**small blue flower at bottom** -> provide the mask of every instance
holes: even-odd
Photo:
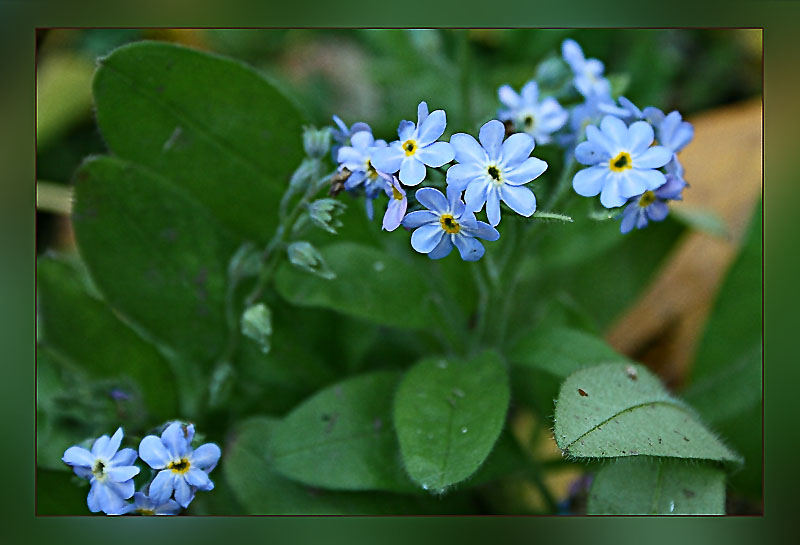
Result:
[[[128,504],[124,512],[126,514],[133,512],[143,515],[176,515],[181,511],[181,506],[175,501],[170,499],[163,503],[154,502],[153,499],[141,492],[136,492],[133,497],[135,503]]]
[[[386,212],[383,219],[382,229],[389,231],[393,231],[401,224],[406,212],[408,204],[406,193],[396,176],[387,176],[382,174],[381,176],[387,181],[385,191],[389,199]]]
[[[666,178],[667,182],[655,190],[648,190],[641,195],[631,199],[623,212],[620,231],[624,234],[630,232],[634,228],[641,229],[647,226],[649,221],[663,221],[668,214],[667,200],[682,200],[682,191],[688,184],[678,176],[668,174]]]
[[[411,238],[411,245],[418,252],[426,254],[432,259],[445,258],[451,251],[453,246],[457,247],[463,260],[468,261],[476,261],[483,256],[485,249],[476,237],[495,242],[501,236],[495,228],[484,222],[476,220],[473,212],[468,211],[460,196],[461,192],[450,184],[447,189],[447,198],[438,190],[431,188],[423,188],[416,191],[415,198],[428,209],[408,213],[401,224],[408,229],[415,229]]]
[[[87,504],[91,512],[101,511],[107,514],[122,514],[127,505],[125,501],[135,493],[133,477],[139,473],[140,469],[132,465],[137,457],[136,450],[129,448],[118,451],[123,437],[123,429],[119,427],[111,438],[105,434],[94,441],[91,451],[78,446],[72,446],[65,451],[62,460],[73,468],[76,475],[90,480],[91,486],[87,499]]]
[[[194,426],[190,424],[185,426],[178,422],[173,422],[163,432],[161,436],[149,435],[142,440],[139,447],[139,456],[154,469],[160,470],[149,486],[150,498],[157,503],[165,503],[174,494],[175,500],[185,508],[191,503],[197,490],[209,491],[215,487],[207,475],[216,465],[221,455],[219,447],[212,443],[203,444],[194,451],[190,445],[194,434]]]

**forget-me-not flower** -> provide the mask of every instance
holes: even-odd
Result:
[[[400,124],[398,130],[399,140],[394,142],[387,148],[375,150],[372,156],[372,163],[377,170],[389,174],[399,173],[399,179],[405,186],[416,186],[424,180],[426,175],[426,166],[437,168],[453,160],[454,156],[454,150],[449,143],[436,141],[443,135],[446,125],[446,113],[442,110],[437,110],[429,114],[427,104],[422,101],[418,107],[418,121],[416,125],[412,122],[404,120]]]
[[[336,126],[331,131],[331,135],[335,143],[332,147],[331,151],[332,159],[337,162],[338,152],[342,146],[347,146],[351,145],[351,140],[352,136],[359,132],[366,131],[371,133],[371,129],[369,125],[363,122],[356,122],[350,128],[335,114],[332,118]]]
[[[173,493],[176,501],[185,508],[191,503],[196,490],[211,490],[215,487],[207,474],[216,466],[221,454],[219,447],[212,443],[203,444],[194,451],[190,445],[194,434],[194,426],[190,424],[185,426],[178,422],[173,422],[163,432],[161,436],[149,435],[142,440],[139,447],[139,456],[154,469],[160,470],[149,486],[149,496],[155,503],[165,503]]]
[[[518,95],[509,85],[502,85],[498,91],[500,101],[505,105],[507,109],[501,109],[498,114],[500,121],[512,121],[517,130],[525,132],[532,136],[537,144],[548,144],[551,140],[551,135],[563,127],[569,116],[568,112],[551,96],[539,102],[539,90],[536,81],[528,81]]]
[[[634,122],[629,127],[621,120],[613,116],[606,116],[602,121],[600,127],[590,126],[586,128],[587,141],[583,142],[576,147],[575,156],[579,162],[590,167],[577,172],[573,179],[573,187],[578,194],[584,196],[592,196],[601,195],[601,204],[608,209],[621,206],[630,198],[642,194],[648,190],[654,190],[663,185],[666,181],[663,173],[657,169],[666,165],[672,157],[671,151],[663,146],[651,146],[654,139],[654,132],[651,125],[643,121]]]
[[[363,186],[365,193],[365,204],[368,218],[373,219],[373,205],[372,201],[386,189],[386,182],[372,164],[372,155],[376,149],[386,148],[388,144],[383,140],[375,140],[371,132],[367,130],[355,133],[351,138],[351,145],[340,147],[336,160],[340,163],[340,169],[347,168],[350,174],[344,185],[345,189],[352,192]]]
[[[667,200],[682,200],[682,191],[688,185],[681,178],[668,174],[665,184],[655,190],[645,191],[642,195],[631,198],[623,213],[621,223],[621,233],[629,233],[635,226],[638,230],[646,227],[649,221],[661,221],[665,219],[668,213]]]
[[[603,63],[596,59],[586,59],[580,46],[573,39],[567,39],[562,44],[562,56],[574,73],[574,84],[578,91],[586,97],[593,96],[610,96],[611,90],[609,81],[603,77],[604,67]]]
[[[532,216],[536,208],[536,200],[532,191],[524,185],[541,175],[547,168],[547,163],[530,155],[535,147],[534,139],[526,133],[515,133],[504,141],[505,129],[503,123],[497,120],[491,120],[482,126],[479,132],[480,144],[470,135],[461,132],[453,135],[451,139],[458,163],[450,167],[447,172],[447,183],[460,191],[465,191],[464,198],[468,209],[473,212],[479,212],[486,203],[486,212],[490,225],[495,226],[501,221],[500,201],[505,202],[512,210],[526,217]]]
[[[383,219],[382,228],[388,231],[394,231],[401,223],[407,210],[408,202],[405,190],[403,189],[396,176],[386,176],[387,183],[385,187],[385,191],[389,199],[386,212]]]
[[[142,492],[134,492],[134,503],[128,504],[126,508],[125,513],[135,512],[141,515],[176,515],[180,512],[181,506],[175,501],[170,499],[162,503],[155,502],[152,498]]]
[[[136,450],[129,448],[119,450],[123,435],[123,429],[119,427],[111,438],[105,434],[94,441],[91,451],[78,446],[72,446],[65,451],[62,460],[73,468],[76,475],[90,480],[91,486],[87,499],[88,508],[93,512],[101,511],[107,514],[123,514],[128,500],[135,492],[133,477],[141,471],[133,464],[137,457]]]
[[[500,235],[496,229],[484,222],[476,220],[474,214],[468,210],[460,197],[460,191],[450,184],[447,188],[447,198],[435,188],[422,188],[416,191],[415,198],[428,209],[410,212],[403,221],[403,226],[409,229],[415,229],[411,238],[411,245],[418,252],[427,254],[432,260],[446,257],[455,245],[464,261],[476,261],[483,256],[486,248],[475,238],[481,238],[490,241],[496,241]]]

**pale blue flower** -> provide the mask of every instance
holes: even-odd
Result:
[[[450,167],[447,172],[447,184],[460,191],[465,191],[464,198],[468,209],[473,212],[479,212],[485,204],[490,225],[496,226],[501,220],[500,205],[501,199],[513,210],[523,216],[530,217],[536,209],[536,199],[532,191],[524,185],[541,175],[547,168],[547,163],[530,155],[535,146],[534,138],[525,133],[515,133],[504,141],[505,129],[503,123],[497,120],[491,120],[482,126],[479,132],[480,144],[470,135],[463,133],[457,133],[450,138],[458,163]]]
[[[211,442],[192,450],[191,443],[194,433],[194,425],[184,425],[179,422],[173,422],[163,432],[161,436],[149,435],[142,440],[139,447],[139,456],[154,469],[160,470],[149,487],[149,496],[155,503],[166,503],[173,493],[176,501],[183,507],[187,507],[194,497],[196,490],[212,490],[215,486],[207,475],[216,466],[221,454],[219,447]]]
[[[134,512],[143,515],[176,515],[181,511],[181,506],[175,501],[170,499],[165,502],[156,502],[151,498],[142,492],[134,492],[134,503],[128,504],[125,511],[126,514]]]
[[[395,176],[386,176],[387,183],[385,191],[389,199],[386,212],[383,219],[382,229],[389,231],[393,231],[400,225],[406,212],[408,204],[407,196],[405,191]]]
[[[553,97],[548,97],[539,102],[539,90],[536,81],[532,80],[525,84],[519,95],[508,85],[501,86],[498,91],[499,99],[508,108],[499,110],[498,116],[501,121],[512,121],[516,129],[532,136],[537,144],[548,144],[552,139],[551,135],[563,127],[568,120],[569,114]]]
[[[418,107],[418,121],[416,125],[410,121],[401,121],[398,130],[399,140],[394,142],[387,148],[375,150],[372,156],[372,163],[377,170],[389,174],[399,173],[399,179],[405,186],[416,186],[426,178],[426,166],[437,168],[453,160],[454,152],[449,143],[436,141],[443,135],[446,125],[446,113],[442,110],[437,110],[429,114],[427,104],[422,101]]]
[[[485,249],[476,237],[495,242],[500,236],[496,229],[484,222],[476,220],[474,214],[467,209],[460,197],[460,191],[450,184],[447,188],[447,198],[435,188],[421,188],[414,193],[417,201],[428,209],[411,212],[403,219],[403,226],[409,229],[415,229],[411,238],[411,245],[418,252],[426,254],[432,259],[438,259],[446,257],[455,245],[464,261],[476,261],[483,256]]]
[[[354,192],[363,187],[365,194],[365,202],[368,218],[373,219],[373,200],[388,188],[386,182],[372,164],[372,156],[375,151],[389,145],[383,140],[375,140],[371,132],[366,130],[355,133],[351,138],[351,146],[341,146],[336,159],[340,164],[340,169],[347,168],[351,173],[344,185],[346,190]]]
[[[602,62],[596,59],[586,59],[580,46],[573,39],[567,39],[562,44],[562,56],[572,70],[574,75],[574,85],[579,92],[586,97],[594,96],[603,97],[610,97],[611,89],[609,81],[603,77],[604,67]]]
[[[351,137],[359,132],[366,131],[371,133],[371,129],[368,124],[361,122],[356,122],[350,128],[335,114],[332,118],[336,126],[331,131],[331,135],[335,142],[331,149],[331,154],[332,158],[336,163],[339,149],[343,146],[349,146],[351,143]]]
[[[90,481],[91,486],[87,499],[87,504],[90,511],[95,512],[101,511],[107,514],[123,514],[128,500],[135,492],[133,477],[141,471],[133,464],[137,457],[135,450],[130,448],[119,450],[123,435],[123,429],[119,427],[111,438],[105,434],[94,441],[91,451],[78,446],[72,446],[65,451],[62,460],[73,468],[75,474]]]
[[[641,229],[647,226],[649,221],[663,221],[668,214],[667,200],[682,200],[682,191],[688,185],[680,178],[668,173],[665,184],[655,190],[649,190],[638,196],[632,198],[622,214],[621,227],[621,233],[628,233],[634,228]]]
[[[590,167],[577,172],[573,179],[573,187],[578,194],[584,196],[592,196],[601,195],[601,202],[604,207],[611,208],[622,206],[630,198],[658,188],[666,182],[664,173],[656,169],[663,167],[670,161],[672,154],[670,150],[662,146],[651,146],[654,139],[654,132],[651,125],[643,121],[634,122],[629,127],[621,120],[613,116],[606,116],[602,121],[599,129],[590,125],[586,129],[587,140],[576,147],[575,156],[579,162]]]

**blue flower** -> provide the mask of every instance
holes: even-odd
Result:
[[[423,188],[416,191],[415,198],[428,209],[409,213],[402,222],[403,226],[409,229],[415,229],[411,238],[411,245],[418,252],[427,254],[432,259],[445,258],[451,251],[453,246],[457,247],[463,260],[476,261],[483,256],[485,249],[476,237],[495,242],[500,236],[498,231],[491,226],[475,219],[474,213],[468,211],[460,198],[460,192],[453,186],[447,186],[447,198],[439,191],[433,188]]]
[[[654,132],[651,125],[643,121],[637,121],[627,127],[623,121],[613,116],[606,116],[602,121],[599,129],[594,126],[588,126],[586,132],[588,140],[578,145],[575,151],[575,157],[580,163],[592,166],[577,172],[573,179],[573,187],[578,194],[584,196],[596,196],[599,192],[602,205],[607,208],[622,206],[630,198],[662,186],[666,181],[663,173],[657,169],[666,165],[672,157],[671,151],[663,146],[651,146],[654,139]]]
[[[111,438],[105,434],[94,441],[91,451],[78,446],[72,446],[65,451],[62,460],[73,468],[76,475],[90,480],[91,486],[87,499],[88,508],[93,512],[101,511],[107,514],[123,514],[127,504],[125,501],[133,495],[135,491],[133,477],[141,471],[133,465],[137,457],[135,450],[130,448],[123,449],[118,452],[123,436],[123,429],[119,427]]]
[[[181,509],[180,505],[175,501],[170,499],[165,502],[155,502],[153,499],[141,492],[136,492],[133,497],[135,502],[127,505],[125,513],[135,512],[141,515],[177,515]]]
[[[359,132],[366,131],[371,133],[371,128],[366,123],[360,122],[354,123],[349,129],[347,126],[338,116],[334,115],[332,118],[336,125],[331,131],[331,135],[333,138],[335,143],[331,150],[332,159],[336,162],[337,161],[338,151],[342,146],[349,146],[351,142],[351,137]]]
[[[161,436],[149,435],[142,440],[139,447],[139,456],[154,469],[160,470],[150,485],[149,491],[150,497],[156,503],[166,503],[174,491],[175,500],[183,507],[187,507],[192,500],[196,490],[213,490],[214,484],[208,477],[208,473],[216,466],[221,454],[219,447],[212,443],[207,443],[193,450],[190,444],[194,435],[194,426],[190,424],[185,426],[178,422],[173,422],[163,432]]]
[[[453,160],[454,154],[453,149],[449,143],[436,141],[443,135],[446,125],[446,113],[442,110],[437,110],[429,114],[426,102],[421,102],[418,107],[418,121],[416,125],[410,121],[401,121],[398,130],[399,140],[394,142],[387,148],[375,150],[372,157],[372,163],[378,171],[393,174],[399,172],[399,179],[404,185],[415,186],[422,182],[426,175],[426,166],[439,167]]]
[[[682,191],[688,185],[680,178],[668,173],[665,184],[655,190],[649,190],[640,195],[630,199],[628,204],[623,213],[621,223],[621,233],[629,233],[634,227],[641,229],[647,226],[649,221],[663,221],[668,213],[667,200],[682,200]]]
[[[405,215],[408,204],[406,193],[395,176],[386,176],[387,182],[385,191],[389,199],[386,212],[383,219],[382,229],[389,231],[393,231],[400,225]]]
[[[580,46],[574,40],[568,39],[562,43],[562,56],[572,70],[575,77],[573,83],[580,93],[586,97],[595,96],[606,97],[610,97],[611,90],[609,81],[603,77],[604,67],[602,62],[596,59],[586,59]]]
[[[357,191],[362,185],[365,191],[367,216],[372,219],[373,215],[373,200],[387,188],[387,184],[373,165],[371,160],[374,152],[379,149],[389,146],[384,140],[375,140],[370,130],[358,131],[351,138],[351,146],[341,146],[336,159],[340,164],[340,168],[347,168],[351,173],[344,185],[345,189],[351,192]]]
[[[491,120],[482,126],[479,132],[480,145],[471,135],[463,133],[454,134],[451,139],[458,163],[450,167],[447,172],[447,183],[460,191],[466,191],[464,196],[468,210],[478,213],[486,203],[486,212],[490,225],[495,226],[500,222],[500,199],[514,211],[526,217],[532,216],[536,208],[536,200],[533,192],[524,185],[542,174],[547,168],[547,163],[530,155],[535,146],[534,138],[525,133],[515,133],[504,141],[505,129],[503,123],[497,120]]]
[[[502,85],[498,91],[499,99],[508,108],[499,110],[499,119],[503,121],[512,121],[517,130],[523,131],[532,136],[537,144],[546,144],[550,142],[552,134],[562,128],[567,121],[569,114],[553,97],[548,97],[540,102],[538,84],[534,81],[528,81],[518,95],[509,85]]]

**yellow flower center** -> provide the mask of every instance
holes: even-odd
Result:
[[[140,515],[151,516],[155,515],[155,511],[154,510],[141,508],[142,509],[137,509],[137,511]]]
[[[403,143],[402,147],[405,152],[405,155],[408,156],[414,155],[417,148],[417,142],[409,139]]]
[[[392,186],[393,199],[401,201],[404,197],[402,193],[393,185]]]
[[[612,158],[609,162],[609,166],[612,171],[617,172],[622,172],[632,168],[632,162],[630,154],[628,152],[622,151],[616,157]]]
[[[369,159],[366,162],[366,171],[367,175],[370,179],[374,179],[378,177],[378,173],[374,167]]]
[[[91,471],[95,478],[99,480],[104,480],[106,476],[105,473],[105,466],[104,462],[100,460],[96,460],[95,464],[93,466]]]
[[[532,114],[528,114],[523,118],[523,123],[526,131],[527,130],[531,130],[533,127],[535,122],[535,118]]]
[[[491,179],[493,183],[497,184],[501,184],[503,183],[501,170],[495,165],[492,165],[487,168],[487,172]]]
[[[191,465],[188,459],[184,458],[178,461],[173,461],[166,467],[176,473],[183,474],[187,473],[189,470]]]
[[[461,229],[459,224],[454,218],[451,214],[444,214],[440,216],[440,223],[443,230],[450,234],[457,234]]]
[[[639,198],[638,206],[644,208],[648,206],[653,203],[657,199],[653,191],[647,191]]]

